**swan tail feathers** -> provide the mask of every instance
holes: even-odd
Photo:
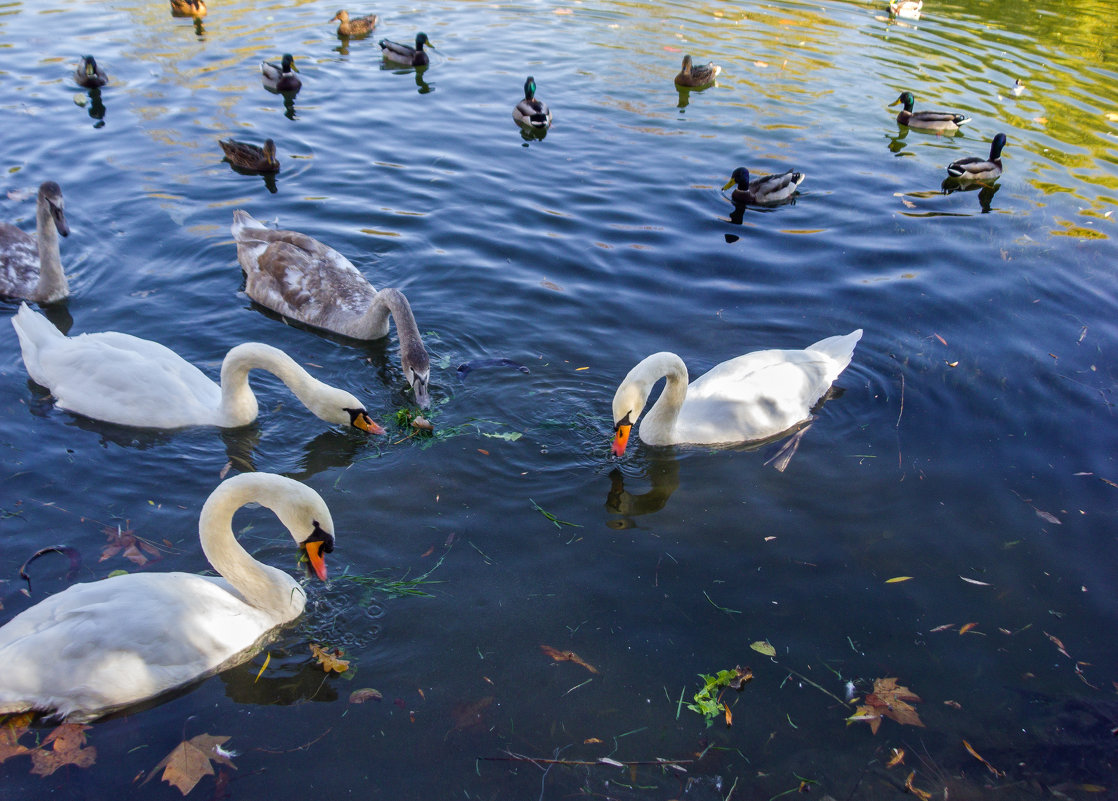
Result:
[[[33,380],[45,386],[40,365],[39,351],[42,346],[54,340],[62,340],[66,338],[47,318],[35,312],[24,301],[11,321],[18,337],[26,369]]]
[[[807,350],[821,352],[842,365],[839,372],[847,366],[852,358],[855,347],[861,338],[863,333],[862,329],[858,329],[848,334],[829,337],[808,346]]]

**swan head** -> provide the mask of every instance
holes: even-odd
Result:
[[[332,552],[334,545],[334,535],[321,527],[318,520],[312,520],[313,530],[311,535],[300,544],[306,554],[309,569],[322,581],[327,580],[327,570],[323,554]]]
[[[648,395],[648,387],[632,380],[630,376],[617,389],[613,401],[614,435],[611,446],[613,454],[619,457],[624,454],[632,427],[643,411]]]
[[[429,356],[421,343],[415,342],[406,347],[401,355],[401,359],[404,375],[415,394],[415,402],[421,408],[428,408],[430,403],[428,387],[430,371]]]
[[[64,211],[64,202],[60,186],[55,181],[48,181],[41,184],[38,195],[41,202],[45,203],[53,219],[58,233],[64,236],[68,236],[69,230]]]

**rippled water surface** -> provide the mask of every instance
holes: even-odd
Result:
[[[284,348],[322,379],[356,392],[390,433],[374,440],[327,427],[267,376],[254,379],[263,412],[249,429],[160,432],[108,426],[60,411],[26,375],[12,327],[0,324],[0,404],[4,417],[0,620],[67,586],[64,558],[37,559],[29,599],[18,568],[37,548],[64,543],[83,555],[78,581],[99,580],[115,570],[206,570],[195,533],[200,505],[225,473],[260,469],[303,479],[327,499],[338,531],[330,584],[310,584],[308,614],[250,662],[87,730],[98,763],[37,777],[25,755],[3,763],[5,797],[179,797],[149,771],[185,736],[227,734],[237,768],[202,780],[195,797],[769,799],[810,779],[817,798],[899,798],[910,770],[916,787],[955,798],[991,797],[987,784],[1029,798],[1056,784],[1069,797],[1115,798],[1118,452],[1115,409],[1118,160],[1114,15],[1108,2],[926,2],[922,20],[891,22],[883,5],[864,3],[432,3],[349,9],[382,14],[372,37],[341,41],[328,21],[337,5],[215,0],[202,24],[172,17],[165,3],[36,0],[0,5],[0,218],[34,230],[34,191],[44,179],[62,184],[71,231],[61,248],[73,295],[49,314],[69,334],[116,329],[163,342],[213,375],[231,345],[253,339]],[[866,332],[849,367],[784,473],[764,465],[771,448],[648,448],[635,440],[622,460],[610,456],[612,391],[636,361],[657,350],[678,352],[694,375],[750,349],[802,346],[859,327]],[[248,301],[228,228],[235,208],[323,240],[346,255],[376,284],[407,293],[432,357],[434,438],[410,437],[393,416],[408,404],[395,335],[365,345],[289,326]],[[884,676],[913,689],[924,728],[847,722],[846,683],[862,698]],[[738,165],[760,174],[796,169],[808,175],[794,204],[735,210],[720,188]],[[986,152],[995,133],[1006,132],[1005,176],[979,191],[942,192],[947,162]],[[712,726],[685,706],[707,673],[748,664],[755,677]],[[224,137],[276,141],[283,169],[273,182],[230,170],[216,143]],[[956,137],[900,128],[888,104],[906,89],[920,108],[951,109],[973,118]],[[245,510],[236,526],[257,558],[294,571],[292,553],[269,513]],[[556,119],[545,139],[523,138],[510,114],[530,73]],[[377,38],[410,41],[422,29],[437,46],[425,71],[382,68]],[[257,64],[293,52],[305,87],[292,102],[262,89]],[[142,567],[101,551],[118,526],[158,544],[163,558]],[[684,52],[724,67],[715,87],[689,92],[672,84]],[[341,575],[425,579],[426,597],[393,597]],[[71,82],[82,53],[93,53],[112,79],[96,98]],[[309,642],[344,649],[351,672],[328,676],[310,659]],[[459,378],[458,365],[509,358],[530,372],[490,364]],[[592,667],[548,658],[540,646],[573,652]],[[963,748],[964,739],[1006,776],[997,778]],[[377,688],[384,700],[350,703],[359,688]],[[908,752],[903,767],[884,768],[895,747]],[[768,640],[775,659],[749,648]]]

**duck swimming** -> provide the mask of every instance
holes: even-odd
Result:
[[[515,107],[513,111],[513,118],[520,125],[535,129],[547,129],[551,124],[552,119],[550,111],[545,103],[535,97],[536,87],[534,78],[529,76],[524,85],[524,98]]]
[[[429,64],[429,56],[423,49],[425,44],[431,44],[426,34],[421,32],[416,37],[414,47],[387,40],[381,40],[379,44],[382,50],[382,55],[384,59],[393,63],[408,66],[420,66]]]
[[[730,179],[723,187],[723,192],[732,186],[736,186],[731,195],[732,201],[736,204],[762,205],[782,202],[792,197],[806,176],[802,173],[789,170],[783,173],[765,176],[751,180],[749,170],[743,167],[738,167],[733,172]]]
[[[969,117],[957,113],[922,110],[913,112],[914,96],[910,91],[904,91],[890,106],[903,104],[903,110],[897,114],[897,122],[908,127],[922,130],[940,132],[956,132],[960,126],[971,121]]]
[[[339,21],[336,35],[344,37],[358,37],[366,35],[374,29],[378,21],[377,14],[372,14],[351,19],[347,11],[343,9],[337,12],[330,22]]]
[[[682,68],[673,81],[678,85],[695,88],[709,86],[721,71],[721,67],[711,62],[704,65],[693,65],[691,55],[685,55],[682,60]]]
[[[280,165],[276,156],[276,148],[273,139],[267,139],[262,147],[253,144],[229,139],[219,141],[227,161],[235,167],[245,170],[264,173],[279,173]]]
[[[108,83],[108,77],[104,70],[97,63],[92,55],[84,55],[74,74],[74,79],[77,84],[86,88],[97,88],[103,86]]]
[[[1006,134],[1002,133],[997,133],[991,142],[989,157],[987,159],[971,156],[957,160],[948,165],[947,170],[951,177],[961,182],[966,181],[973,181],[994,180],[1001,176],[1003,171],[1001,159],[1001,153],[1007,142]]]
[[[268,89],[275,92],[283,93],[287,92],[297,93],[301,87],[301,81],[296,74],[297,70],[294,65],[294,57],[290,54],[284,54],[280,64],[264,61],[261,64],[262,84]]]

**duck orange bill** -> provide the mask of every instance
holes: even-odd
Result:
[[[318,540],[305,543],[304,547],[309,562],[312,568],[319,579],[325,581],[327,578],[327,570],[323,553],[324,546],[326,545],[325,541]]]
[[[624,424],[619,424],[616,429],[614,438],[612,444],[612,450],[614,455],[619,457],[624,454],[632,425]]]

